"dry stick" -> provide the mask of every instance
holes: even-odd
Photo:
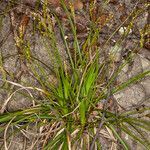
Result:
[[[127,37],[127,39],[140,40],[140,36],[134,33],[133,33]],[[88,34],[86,31],[86,33],[82,32],[84,33],[77,34],[77,38],[79,39],[83,39],[87,38]],[[106,33],[104,32],[100,32],[100,35],[102,38],[107,40],[109,35],[106,31]],[[73,41],[74,39],[74,37],[70,34],[67,35],[67,40],[69,41]],[[114,35],[114,38],[120,38],[120,35]]]
[[[98,129],[94,138],[91,145],[90,150],[93,150],[94,146],[95,143],[99,135],[100,131],[101,130],[103,125],[105,122],[105,118],[106,112],[104,111],[102,116],[101,119],[101,120],[99,124]],[[110,86],[108,90],[107,98],[106,99],[103,106],[103,110],[106,110],[107,108],[107,104],[110,97],[112,93],[111,94],[112,88],[112,86]]]
[[[98,129],[94,138],[91,145],[90,150],[93,150],[94,146],[95,143],[99,135],[100,131],[101,130],[103,125],[105,122],[105,118],[106,112],[104,111],[102,116],[101,119],[101,120],[99,124]],[[110,97],[112,93],[111,94],[112,88],[112,86],[110,86],[108,90],[107,98],[106,99],[103,106],[103,110],[106,110],[107,108],[107,104]]]
[[[95,143],[99,135],[100,131],[101,130],[103,125],[105,122],[105,118],[106,112],[104,111],[100,122],[98,128],[98,129],[94,138],[91,145],[90,150],[93,150],[94,146]],[[112,90],[111,86],[108,90],[109,90],[108,93],[107,97],[103,106],[103,110],[106,110],[107,108],[107,103],[111,95],[111,88]]]
[[[107,110],[108,106],[107,105],[108,101],[112,95],[112,91],[113,85],[115,82],[117,77],[115,77],[115,78],[112,82],[109,88],[108,89],[108,93],[105,101],[103,106],[103,110],[104,110],[103,114],[101,118],[101,120],[99,124],[98,129],[94,138],[91,145],[90,150],[93,150],[94,146],[95,143],[99,135],[99,133],[102,127],[105,122],[105,117],[106,113],[105,110]],[[122,63],[122,61],[121,61],[124,54],[124,51],[122,51],[120,56],[120,60],[116,67],[116,69],[113,74],[112,77],[114,76],[115,72],[117,72],[117,71],[121,65]],[[107,82],[109,82],[108,79],[107,77]],[[126,43],[125,41],[124,46]]]

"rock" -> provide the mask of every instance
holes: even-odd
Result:
[[[143,71],[146,71],[150,70],[150,61],[147,60],[149,59],[143,58],[141,56],[140,60],[141,58],[141,62]]]
[[[114,96],[119,104],[124,108],[129,109],[127,108],[131,108],[131,107],[136,105],[142,101],[145,96],[144,88],[142,86],[135,84],[137,85],[133,85],[115,94]]]

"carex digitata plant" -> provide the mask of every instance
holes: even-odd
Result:
[[[46,39],[45,45],[51,62],[51,67],[35,58],[31,51],[30,44],[25,42],[20,35],[20,45],[23,50],[23,55],[29,65],[28,66],[30,70],[39,84],[39,86],[24,86],[19,83],[7,80],[5,72],[3,69],[3,63],[1,58],[0,70],[3,70],[3,82],[17,87],[17,90],[13,90],[7,100],[9,100],[12,96],[18,92],[27,97],[35,102],[34,106],[26,109],[13,112],[4,112],[0,114],[0,122],[1,126],[0,131],[6,133],[6,130],[13,128],[17,130],[14,134],[21,132],[31,125],[36,125],[41,136],[36,138],[39,145],[39,149],[49,150],[53,149],[55,150],[60,149],[64,150],[79,149],[100,149],[103,147],[99,137],[104,135],[100,134],[102,130],[111,134],[112,143],[119,145],[124,149],[130,149],[130,147],[124,139],[121,133],[125,133],[135,140],[142,144],[145,148],[150,149],[150,143],[143,133],[145,131],[150,131],[150,121],[137,117],[137,113],[142,113],[149,110],[150,108],[144,107],[138,111],[134,109],[127,111],[118,111],[116,103],[116,109],[112,110],[110,108],[110,102],[115,103],[114,94],[124,89],[134,83],[149,75],[150,71],[146,71],[137,75],[122,83],[116,84],[117,78],[124,67],[133,59],[135,54],[131,52],[124,60],[122,51],[119,62],[115,65],[114,60],[116,53],[109,52],[105,53],[105,47],[116,32],[117,32],[121,25],[113,32],[103,46],[99,45],[99,38],[103,27],[106,24],[111,21],[112,16],[109,16],[104,22],[103,26],[100,26],[99,21],[94,12],[96,5],[92,0],[90,3],[89,12],[89,24],[88,35],[81,45],[77,35],[76,16],[73,5],[70,3],[69,7],[66,6],[64,0],[59,0],[69,24],[70,31],[73,37],[72,48],[71,50],[66,36],[66,32],[62,22],[55,12],[50,10],[46,1],[43,2],[41,8],[42,19],[40,19],[36,16],[33,24],[34,28],[34,31],[41,35],[43,39]],[[144,3],[143,8],[135,9],[131,12],[126,20],[130,19],[130,21],[125,32],[121,35],[116,43],[116,46],[121,46],[124,42],[133,26],[134,26],[134,22],[139,15],[142,14],[149,5]],[[60,51],[56,34],[56,30],[53,21],[54,19],[63,41],[64,55]],[[37,100],[29,91],[40,93],[42,100]],[[49,79],[46,72],[50,72],[53,78]],[[5,143],[5,148],[7,148],[6,140]],[[143,40],[141,38],[141,46]],[[6,90],[6,86],[2,87]],[[26,93],[22,93],[25,89]],[[8,139],[13,135],[9,135]]]

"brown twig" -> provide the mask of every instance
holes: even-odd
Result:
[[[100,131],[101,130],[103,125],[105,122],[105,118],[106,112],[104,111],[99,124],[98,129],[94,138],[91,145],[90,150],[93,150],[94,146],[95,143],[99,135]],[[110,86],[108,93],[108,94],[103,106],[103,110],[106,110],[107,108],[107,104],[111,95],[111,88]]]
[[[107,105],[110,98],[113,97],[112,93],[112,89],[117,77],[116,75],[115,77],[108,89],[108,91],[106,99],[103,106],[103,113],[99,124],[98,129],[95,136],[94,137],[94,138],[91,145],[90,150],[93,150],[94,146],[95,143],[97,139],[102,128],[104,123],[105,123],[105,119],[106,111],[107,110],[109,106]],[[118,70],[119,68],[122,64],[122,58],[124,54],[124,51],[122,51],[120,56],[119,63],[118,63],[114,72],[112,76],[112,78],[113,78],[115,74]],[[107,77],[107,83],[112,79],[110,79]],[[126,43],[127,42],[123,43],[126,44]]]

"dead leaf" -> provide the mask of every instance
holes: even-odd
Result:
[[[109,16],[108,14],[104,14],[100,16],[99,19],[99,25],[102,27],[105,25]]]
[[[22,36],[25,32],[27,26],[30,19],[27,15],[23,15],[23,18],[22,16],[21,21],[19,27],[19,31],[21,35],[22,33]]]

